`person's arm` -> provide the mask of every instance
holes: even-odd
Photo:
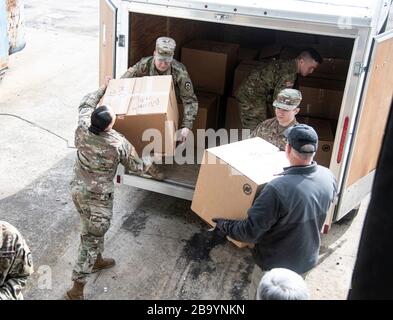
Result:
[[[276,223],[279,218],[282,207],[281,201],[278,197],[274,188],[268,185],[266,186],[256,200],[253,205],[248,211],[248,219],[242,220],[214,219],[217,223],[216,228],[233,239],[236,240],[249,243],[258,243],[260,239],[264,234],[267,231]]]
[[[141,61],[140,61],[138,62],[127,70],[120,78],[128,78],[141,77],[142,69],[141,71],[142,65]]]
[[[11,267],[7,274],[6,279],[2,286],[0,286],[0,300],[16,300],[22,298],[22,290],[25,286],[28,278],[33,272],[33,265],[30,250],[22,239],[22,243],[18,244],[16,253],[11,257],[12,261],[10,261]]]
[[[79,118],[78,125],[80,126],[85,125],[90,122],[90,118],[92,113],[101,99],[105,93],[106,89],[111,78],[108,76],[106,76],[104,82],[104,83],[99,89],[84,96],[81,101],[79,107]]]
[[[178,84],[180,99],[182,100],[184,111],[183,117],[181,125],[182,128],[187,128],[191,130],[198,111],[198,103],[190,77],[186,70],[183,70],[177,80]]]
[[[151,161],[143,161],[138,155],[135,149],[131,143],[125,138],[123,138],[123,142],[120,151],[120,163],[127,169],[125,170],[131,171],[135,173],[140,174],[146,173],[151,165]]]
[[[295,83],[297,78],[297,74],[294,67],[294,62],[290,62],[292,63],[287,63],[283,66],[282,64],[279,72],[276,86],[274,87],[273,100],[275,99],[280,91],[287,88],[294,88]]]
[[[262,132],[264,128],[264,123],[266,122],[261,122],[263,123],[258,124],[256,128],[252,131],[249,137],[249,138],[260,137],[261,137],[261,132]]]

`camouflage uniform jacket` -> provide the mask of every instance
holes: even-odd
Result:
[[[198,103],[189,74],[188,73],[185,66],[181,63],[174,59],[171,61],[171,67],[163,73],[159,73],[155,67],[154,62],[154,56],[142,58],[140,61],[130,68],[126,72],[121,78],[130,78],[147,76],[166,75],[172,75],[177,99],[182,101],[184,110],[184,114],[183,121],[181,126],[192,129],[193,123],[196,117],[198,109]]]
[[[30,250],[22,236],[16,228],[4,221],[0,221],[0,300],[6,300],[23,299],[22,290],[26,283],[28,276],[33,273],[33,265]]]
[[[277,95],[282,89],[289,88],[293,88],[297,77],[297,67],[296,60],[277,60],[273,61],[267,62],[257,67],[249,75],[239,88],[235,95],[238,100],[244,103],[252,103],[255,101],[260,100],[265,101],[271,104]]]
[[[101,88],[96,91],[85,96],[82,100],[79,107],[79,119],[78,126],[75,133],[75,145],[77,149],[77,157],[74,169],[74,177],[71,185],[76,185],[83,190],[99,194],[110,193],[114,192],[114,184],[113,180],[119,163],[123,164],[127,170],[142,173],[148,169],[147,165],[139,158],[134,148],[128,140],[122,135],[113,129],[107,132],[102,132],[98,135],[89,131],[90,121],[91,115],[106,90]]]
[[[286,137],[284,135],[284,131],[289,128],[297,124],[296,118],[286,127],[280,125],[276,117],[268,119],[259,124],[250,135],[250,138],[259,137],[278,147],[282,152],[285,148],[287,141]]]

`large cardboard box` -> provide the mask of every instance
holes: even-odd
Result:
[[[143,148],[155,139],[152,136],[149,141],[142,141],[144,132],[148,129],[155,129],[160,136],[161,140],[155,140],[156,144],[153,153],[171,156],[174,154],[176,143],[176,138],[175,134],[178,127],[178,111],[176,97],[173,84],[172,76],[152,76],[148,77],[125,79],[115,79],[110,81],[108,87],[102,100],[102,104],[112,107],[117,116],[114,129],[121,133],[132,143],[139,155],[141,155]]]
[[[240,115],[240,111],[239,106],[235,98],[231,97],[228,97],[227,101],[226,114],[225,127],[227,130],[234,129],[242,129],[242,125]]]
[[[219,96],[215,94],[208,93],[202,92],[195,92],[198,100],[198,112],[193,124],[193,131],[195,140],[197,136],[197,129],[205,129],[211,128],[216,129],[217,125],[217,115]],[[184,107],[183,109],[183,104],[178,104],[179,114],[179,123],[181,124],[183,117]]]
[[[308,87],[327,89],[341,91],[343,91],[345,87],[345,81],[343,80],[332,79],[307,76],[308,77],[299,76],[298,78],[298,82],[299,86]]]
[[[304,123],[312,127],[316,130],[319,139],[318,144],[318,149],[314,158],[315,161],[322,166],[329,167],[333,148],[334,140],[334,134],[329,120],[322,119],[318,119],[307,117],[297,117],[297,121],[300,123]]]
[[[239,47],[238,44],[201,40],[196,40],[183,46],[181,56],[181,61],[186,67],[189,73],[195,88],[201,91],[213,93],[221,95],[225,93],[228,83],[232,78],[235,65],[237,61],[237,55]]]
[[[242,83],[254,69],[263,64],[263,62],[261,61],[250,60],[246,60],[241,63],[240,63],[235,70],[234,78],[233,82],[232,91],[232,95],[235,96],[237,90]]]
[[[302,94],[302,100],[299,115],[324,118],[337,120],[339,116],[343,96],[343,92],[345,83],[342,81],[328,79],[304,77],[299,77],[299,89]]]
[[[246,60],[254,60],[258,59],[259,51],[258,49],[248,48],[239,48],[238,55],[238,61],[240,62]]]
[[[346,79],[347,73],[349,66],[350,61],[346,59],[334,58],[324,58],[322,64],[318,66],[318,68],[309,76],[312,78],[320,78],[338,80],[344,81]]]
[[[282,49],[282,45],[280,44],[269,44],[271,45],[267,45],[261,48],[259,52],[259,60],[273,58],[278,58],[280,55]]]
[[[280,151],[277,147],[258,137],[249,139],[205,150],[204,155],[198,177],[191,207],[193,211],[209,224],[213,225],[212,218],[218,217],[241,220],[247,218],[247,211],[252,205],[255,199],[264,185],[273,179],[275,175],[283,171],[283,168],[289,165],[284,152]],[[237,246],[242,247],[247,245],[231,239]]]
[[[308,87],[302,87],[302,86],[298,88],[302,94],[302,100],[299,115],[306,116],[318,117],[337,120],[339,116],[343,93],[342,91],[325,89]]]

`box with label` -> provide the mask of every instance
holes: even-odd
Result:
[[[247,217],[247,211],[252,205],[255,199],[265,184],[274,179],[276,174],[282,172],[284,167],[288,166],[289,164],[284,152],[280,151],[277,147],[258,137],[249,139],[212,148],[205,150],[193,198],[191,209],[210,225],[213,225],[212,218],[224,218],[242,220]],[[243,247],[247,245],[231,239],[238,247]]]
[[[111,107],[117,115],[117,119],[113,128],[124,135],[133,145],[140,156],[144,148],[152,142],[153,153],[171,156],[175,153],[176,139],[175,133],[178,128],[178,111],[176,97],[173,84],[172,76],[152,76],[146,77],[126,79],[115,79],[110,81],[102,100],[102,104]]]

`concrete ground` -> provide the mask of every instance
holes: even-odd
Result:
[[[79,101],[85,93],[95,90],[98,84],[98,1],[92,0],[57,2],[41,0],[31,0],[26,6],[25,14],[27,46],[24,50],[11,56],[8,70],[0,83],[0,146],[0,217],[16,226],[26,238],[33,252],[35,271],[25,291],[25,299],[62,299],[64,292],[70,285],[70,277],[79,239],[78,215],[71,200],[68,188],[76,151],[72,148]],[[250,277],[254,267],[249,251],[238,249],[226,241],[213,241],[206,225],[190,210],[190,202],[126,186],[116,186],[114,220],[106,238],[106,254],[118,260],[115,268],[93,275],[87,289],[87,299],[249,299],[248,290]],[[334,225],[328,235],[322,235],[321,262],[307,277],[312,299],[346,299],[367,202],[365,199],[355,220]],[[31,121],[40,127],[34,126],[18,117]]]

